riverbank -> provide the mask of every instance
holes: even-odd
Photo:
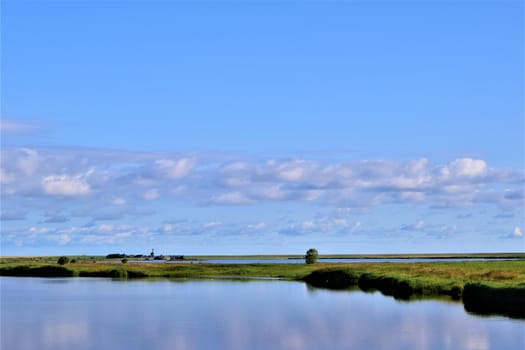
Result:
[[[304,281],[315,287],[340,289],[359,288],[365,291],[376,290],[399,299],[434,297],[446,297],[457,300],[462,300],[467,311],[485,314],[500,314],[512,317],[525,318],[525,260],[515,260],[414,263],[371,263],[335,264],[319,263],[311,265],[301,264],[217,264],[195,263],[127,263],[90,260],[79,261],[61,266],[45,260],[24,259],[20,258],[15,260],[5,259],[0,263],[0,276],[60,277],[153,278],[197,279],[210,278],[275,278]]]
[[[364,264],[360,266],[330,267],[319,269],[305,276],[303,280],[311,285],[322,288],[339,289],[359,288],[364,291],[378,290],[397,299],[408,300],[414,298],[429,298],[445,296],[455,300],[462,301],[467,311],[487,315],[496,314],[519,318],[525,318],[525,260],[514,261],[466,262],[442,263],[376,264]]]

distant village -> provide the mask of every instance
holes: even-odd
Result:
[[[150,254],[148,255],[141,255],[143,254],[135,255],[131,255],[116,253],[108,254],[105,259],[116,259],[129,258],[149,260],[160,260],[165,261],[184,260],[184,256],[182,255],[155,255],[154,249],[152,249]]]

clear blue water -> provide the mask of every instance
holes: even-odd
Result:
[[[197,281],[179,282],[167,280],[144,280],[126,281],[92,278],[29,278],[1,277],[1,348],[7,350],[56,349],[207,349],[326,349],[330,350],[347,349],[432,349],[507,350],[524,348],[525,321],[498,317],[481,317],[465,313],[462,304],[433,301],[400,302],[380,294],[313,289],[300,282],[270,281]]]

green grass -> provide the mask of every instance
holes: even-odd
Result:
[[[69,257],[78,261],[64,265],[74,276],[99,274],[104,275],[109,271],[117,269],[127,271],[134,275],[149,277],[184,278],[204,278],[214,276],[249,277],[268,277],[294,280],[303,279],[312,272],[317,270],[328,271],[335,270],[358,276],[366,273],[371,276],[384,277],[410,281],[415,285],[446,288],[467,283],[483,282],[493,287],[506,287],[525,286],[525,260],[501,261],[432,262],[426,263],[362,263],[342,264],[318,263],[313,265],[299,264],[218,264],[196,263],[132,263],[122,264],[119,259],[109,261],[102,258],[82,257]],[[57,257],[39,258],[0,258],[0,274],[4,274],[14,267],[19,266],[26,266],[31,269],[45,265],[56,265]]]

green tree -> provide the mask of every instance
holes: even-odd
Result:
[[[316,249],[312,248],[306,252],[305,259],[306,264],[312,264],[316,263],[318,256],[318,252]]]
[[[67,264],[69,262],[69,258],[65,256],[61,256],[58,260],[57,263],[61,265]]]

